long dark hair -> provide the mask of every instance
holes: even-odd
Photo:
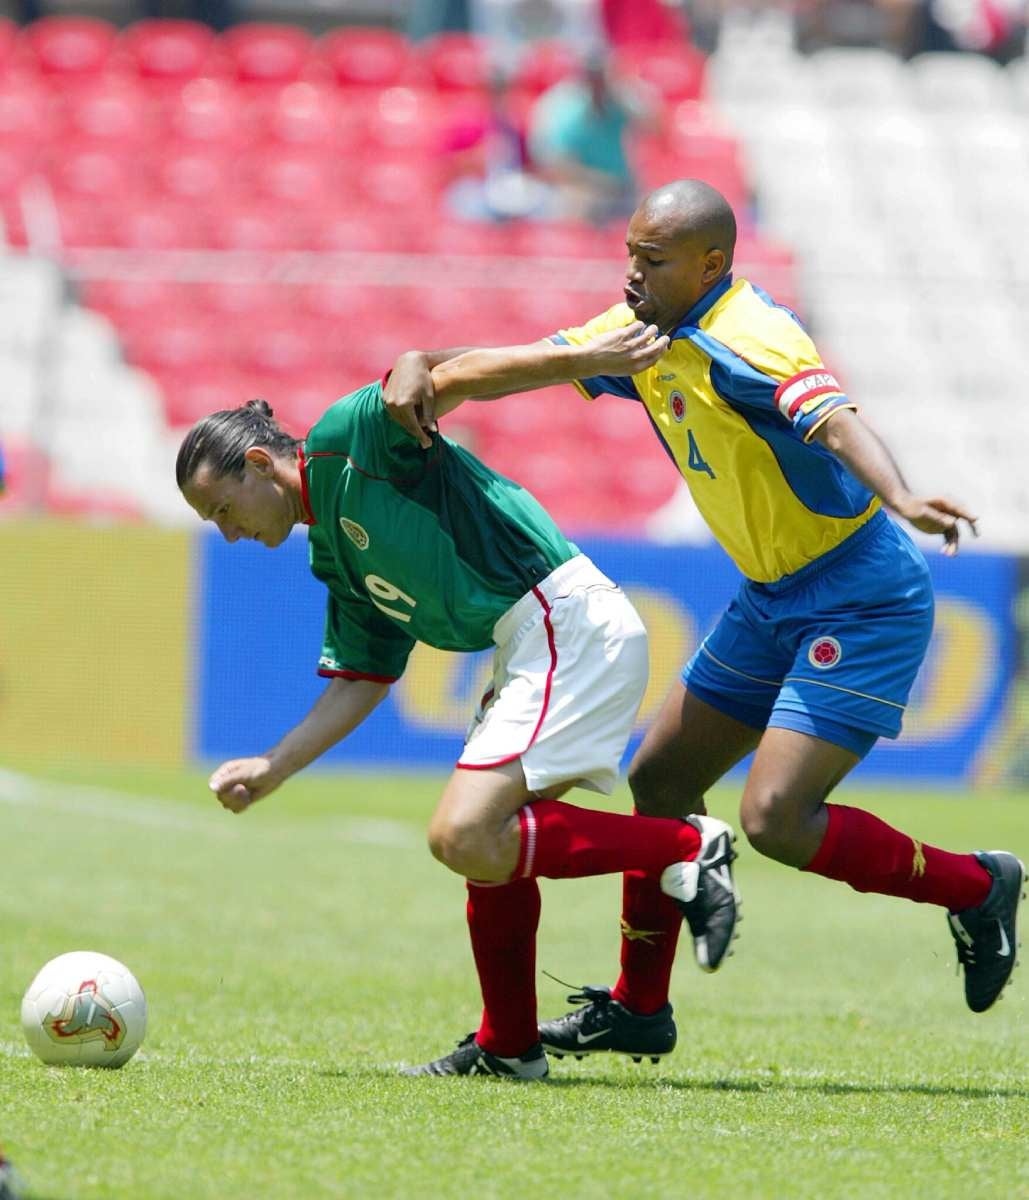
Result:
[[[277,455],[295,457],[300,442],[282,429],[275,420],[272,408],[263,400],[251,400],[237,408],[215,412],[197,422],[183,440],[176,460],[176,481],[180,490],[188,484],[202,464],[208,464],[214,477],[232,475],[238,478],[243,476],[246,450],[258,445]]]

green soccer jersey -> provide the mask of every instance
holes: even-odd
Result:
[[[320,673],[327,676],[370,677],[389,682],[401,675],[416,640],[444,650],[475,651],[491,646],[493,625],[512,605],[554,569],[577,554],[538,502],[520,486],[492,471],[463,448],[436,434],[431,450],[424,450],[387,415],[379,382],[348,395],[330,407],[307,436],[300,459],[302,489],[308,513],[310,570],[330,589]]]

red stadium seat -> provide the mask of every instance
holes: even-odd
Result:
[[[211,246],[218,249],[257,251],[278,251],[298,248],[306,242],[306,231],[298,227],[294,213],[287,207],[243,200],[235,203],[227,203],[208,213],[205,221],[206,235]]]
[[[386,29],[354,27],[332,32],[321,39],[318,50],[336,84],[345,87],[380,89],[412,81],[416,76],[412,46],[402,34]]]
[[[428,231],[427,222],[416,212],[408,213],[377,209],[359,196],[340,196],[333,206],[320,213],[311,226],[311,239],[307,248],[331,252],[345,252],[374,251],[392,253],[401,253],[419,251],[425,248]],[[354,184],[351,178],[347,185]]]
[[[125,80],[100,77],[95,81],[85,85],[67,100],[65,107],[66,137],[78,137],[98,144],[102,142],[129,152],[138,144],[152,137],[155,133],[156,117],[149,97],[139,86]]]
[[[86,16],[48,16],[34,22],[25,28],[23,37],[41,73],[50,76],[57,82],[72,82],[100,74],[107,65],[117,37],[115,28],[106,22]]]
[[[438,165],[434,162],[417,162],[405,156],[397,157],[382,157],[363,164],[353,182],[358,193],[369,206],[378,210],[405,214],[409,218],[434,219],[437,212],[438,192],[442,181]]]
[[[143,323],[147,320],[156,321],[181,304],[180,287],[176,285],[150,279],[114,279],[91,281],[83,287],[80,298],[84,305],[103,314],[120,329]]]
[[[291,147],[329,152],[355,147],[363,141],[363,131],[358,131],[354,124],[343,120],[338,93],[332,87],[301,81],[289,85],[277,92],[270,102],[256,113],[256,131],[259,138]]]
[[[48,175],[56,191],[82,197],[91,197],[101,204],[115,205],[141,186],[142,174],[138,165],[119,152],[105,145],[83,142],[74,139],[69,142],[52,145],[50,149]]]
[[[178,427],[189,426],[213,412],[236,407],[257,396],[251,378],[241,373],[229,364],[211,364],[196,368],[182,368],[170,370],[150,370],[162,393],[166,417],[170,425]]]
[[[514,255],[519,251],[518,232],[514,227],[503,224],[470,221],[464,222],[443,219],[432,223],[428,233],[427,248],[436,253],[449,255],[478,256]]]
[[[700,99],[704,93],[706,73],[706,58],[700,51],[686,43],[644,43],[623,44],[615,53],[613,62],[617,73],[629,80],[640,80],[652,87],[665,102]]]
[[[207,314],[187,310],[173,309],[166,312],[161,320],[154,320],[146,313],[131,327],[123,330],[123,340],[129,361],[146,369],[157,371],[187,371],[218,366],[226,361],[225,331],[212,322]]]
[[[56,134],[57,128],[54,98],[49,90],[34,79],[9,73],[0,80],[0,144],[5,148],[23,144],[37,147]]]
[[[134,70],[142,79],[160,84],[181,85],[207,72],[214,63],[217,43],[213,30],[200,23],[186,20],[154,19],[141,21],[127,28],[122,37],[122,46]]]
[[[276,313],[288,311],[295,290],[285,285],[257,282],[240,282],[221,280],[200,285],[197,291],[197,304],[216,319],[232,323],[240,321],[252,322],[256,320],[268,325],[273,321]]]
[[[312,322],[295,319],[291,321],[283,318],[263,322],[243,322],[237,330],[235,357],[237,363],[242,369],[262,375],[288,376],[311,370],[325,362],[325,350],[320,331]]]
[[[160,194],[172,200],[194,204],[215,203],[236,191],[237,178],[233,161],[219,149],[173,143],[154,147],[148,163],[150,178]]]
[[[246,141],[249,135],[247,109],[236,88],[227,81],[209,78],[199,78],[188,83],[168,102],[163,116],[170,135],[180,141],[229,148],[235,147]]]
[[[523,55],[513,75],[511,87],[535,97],[562,80],[577,73],[579,69],[580,57],[568,42],[555,40],[536,42],[530,52]]]
[[[69,247],[109,247],[115,244],[116,213],[109,207],[100,205],[91,197],[59,195],[56,204],[57,231],[61,245]]]
[[[235,78],[245,83],[282,85],[294,82],[302,77],[313,52],[313,43],[309,34],[295,26],[255,22],[235,26],[223,35],[221,40]]]
[[[340,188],[337,162],[326,154],[264,146],[241,164],[241,175],[252,187],[256,197],[284,207],[293,206],[310,209],[316,207],[323,210],[331,205]]]
[[[365,136],[371,150],[397,154],[404,152],[429,156],[437,154],[444,148],[446,130],[450,121],[450,110],[434,92],[404,86],[385,89],[377,95],[375,103],[369,106],[365,119]]]
[[[16,53],[18,45],[18,28],[13,21],[7,18],[0,18],[0,69],[6,69]]]
[[[486,91],[490,83],[491,69],[487,42],[474,34],[445,32],[429,38],[419,46],[419,54],[425,66],[429,80],[437,89],[447,92]]]
[[[353,382],[358,376],[346,377],[339,369],[323,368],[308,371],[280,379],[270,379],[262,388],[261,396],[272,405],[277,419],[295,436],[303,437],[332,403],[361,384]],[[362,379],[361,383],[370,382]]]
[[[116,245],[127,249],[158,250],[202,247],[205,243],[204,231],[197,206],[186,199],[179,200],[143,195],[136,202],[120,206],[113,232]]]

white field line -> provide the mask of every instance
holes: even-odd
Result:
[[[0,804],[116,819],[124,823],[216,838],[269,837],[276,839],[304,830],[341,841],[402,849],[423,848],[424,840],[420,833],[405,823],[387,818],[333,817],[315,819],[284,828],[278,821],[273,829],[258,821],[244,826],[233,823],[238,819],[217,811],[213,796],[211,819],[185,812],[172,802],[157,797],[136,795],[93,786],[49,781],[0,768]]]

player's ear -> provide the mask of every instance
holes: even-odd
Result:
[[[271,454],[265,447],[254,446],[245,451],[244,458],[261,476],[271,476],[274,472],[274,460]]]
[[[713,283],[721,277],[726,267],[726,255],[721,249],[713,248],[706,253],[703,263],[702,282],[706,285]]]

